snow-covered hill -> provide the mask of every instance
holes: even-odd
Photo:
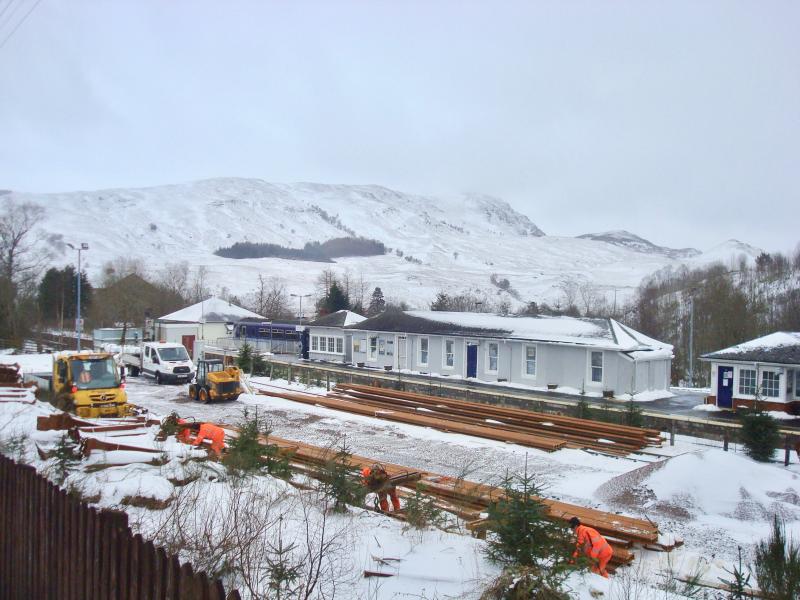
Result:
[[[670,258],[681,259],[691,258],[698,255],[702,254],[699,250],[692,248],[675,249],[657,245],[639,236],[624,230],[618,230],[609,232],[585,234],[577,237],[584,239],[589,239],[604,242],[633,250],[639,252],[653,254],[660,254]]]
[[[501,292],[489,282],[492,274],[506,279],[521,300],[553,301],[570,282],[612,296],[630,294],[643,277],[666,266],[680,264],[678,259],[662,252],[647,251],[652,244],[628,233],[628,238],[642,241],[643,246],[604,240],[545,235],[528,217],[514,210],[507,202],[487,196],[471,195],[435,197],[406,194],[375,185],[276,184],[254,179],[225,178],[158,187],[49,194],[11,193],[0,196],[0,205],[10,201],[40,203],[46,211],[39,243],[52,251],[55,265],[75,262],[75,254],[65,243],[87,242],[91,247],[83,256],[90,278],[98,279],[103,262],[122,256],[143,258],[154,273],[168,263],[183,261],[208,267],[211,290],[225,287],[240,296],[254,290],[259,274],[283,277],[292,293],[312,293],[318,273],[329,268],[358,277],[361,273],[371,286],[381,286],[388,298],[406,301],[414,307],[425,308],[438,291],[484,290],[493,296]],[[304,262],[271,258],[236,260],[213,256],[214,250],[240,241],[266,242],[301,248],[308,241],[320,241],[350,235],[377,239],[392,250],[384,256],[338,259],[336,264]],[[759,250],[745,245],[730,248],[732,254],[753,257]],[[720,246],[707,259],[728,260]],[[707,262],[705,253],[690,258],[693,266]]]

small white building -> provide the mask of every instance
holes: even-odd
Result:
[[[352,325],[334,327],[324,324],[311,323],[311,358],[352,363],[359,366],[473,379],[489,382],[506,382],[534,387],[562,388],[609,395],[636,394],[644,392],[661,392],[668,395],[672,354],[672,346],[652,339],[612,319],[583,319],[568,317],[523,317],[486,314],[431,311],[388,311]],[[324,357],[319,346],[314,350],[314,336],[325,340]]]
[[[344,329],[350,326],[355,326],[367,318],[350,310],[341,310],[321,317],[309,323],[308,358],[312,360],[319,360],[348,363],[352,362],[352,333]]]
[[[233,333],[234,323],[248,317],[262,319],[262,316],[217,297],[212,297],[203,301],[156,319],[154,325],[154,336],[156,341],[183,344],[193,359],[198,359],[198,342],[209,343],[214,343],[221,338],[231,337]]]
[[[700,360],[711,365],[711,395],[707,397],[706,402],[728,410],[740,407],[752,407],[758,398],[764,409],[782,411],[794,414],[800,413],[800,332],[777,332],[735,346],[702,355]]]

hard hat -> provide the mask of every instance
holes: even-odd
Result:
[[[361,473],[363,477],[367,477],[369,476],[371,472],[369,467],[364,467],[361,471]]]

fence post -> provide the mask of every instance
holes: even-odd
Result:
[[[724,431],[723,445],[723,449],[726,453],[727,452],[729,447],[729,435],[727,430]]]
[[[290,363],[288,366],[288,374],[287,378],[289,383],[293,382],[292,381],[292,367]]]
[[[675,444],[675,422],[671,420],[670,441],[670,446],[674,446]]]
[[[330,389],[330,372],[328,371],[326,371],[326,389],[329,393]]]
[[[785,439],[785,449],[784,466],[788,466],[790,462],[790,441],[789,436],[790,435],[786,434]]]

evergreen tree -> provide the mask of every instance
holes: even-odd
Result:
[[[430,309],[433,311],[447,311],[451,309],[451,301],[448,295],[444,291],[438,292],[435,300],[431,305]]]
[[[42,315],[47,322],[61,324],[66,319],[75,319],[77,312],[77,283],[76,272],[73,266],[69,265],[62,269],[51,268],[45,274],[37,289],[37,302]],[[81,312],[85,315],[91,305],[93,289],[85,273],[81,273]]]
[[[330,314],[342,310],[347,310],[350,306],[349,298],[336,281],[332,281],[327,293],[318,306],[318,311],[320,315]]]
[[[324,464],[320,473],[321,490],[325,497],[333,501],[333,512],[345,512],[348,505],[362,505],[368,491],[355,473],[356,469],[351,462],[352,453],[346,443],[344,438],[341,445],[330,459]]]
[[[253,352],[252,347],[249,343],[245,341],[240,348],[236,360],[237,365],[243,372],[251,372],[253,365]]]
[[[487,539],[486,554],[490,560],[501,564],[545,568],[550,568],[556,571],[566,572],[572,549],[570,534],[564,525],[549,518],[549,508],[540,498],[542,490],[535,480],[535,476],[529,473],[527,467],[522,475],[506,475],[502,484],[503,493],[501,498],[489,506],[488,511],[489,528],[494,534]]]
[[[760,589],[764,597],[770,600],[792,600],[800,597],[800,547],[791,540],[787,540],[784,523],[774,514],[771,534],[769,539],[759,542],[755,550],[755,574]]]
[[[756,461],[767,462],[771,459],[775,450],[779,446],[780,436],[777,421],[757,407],[755,410],[742,416],[742,422],[741,437],[747,454]]]
[[[374,316],[381,313],[385,310],[386,304],[383,293],[380,287],[376,287],[372,294],[369,306],[367,310],[367,316]]]
[[[278,477],[289,477],[291,472],[287,456],[281,453],[278,446],[267,442],[269,436],[272,432],[268,422],[256,410],[252,417],[246,408],[243,413],[243,418],[239,428],[239,435],[233,439],[229,445],[229,449],[223,459],[223,463],[231,469],[234,474],[239,476],[266,468],[267,472]]]

